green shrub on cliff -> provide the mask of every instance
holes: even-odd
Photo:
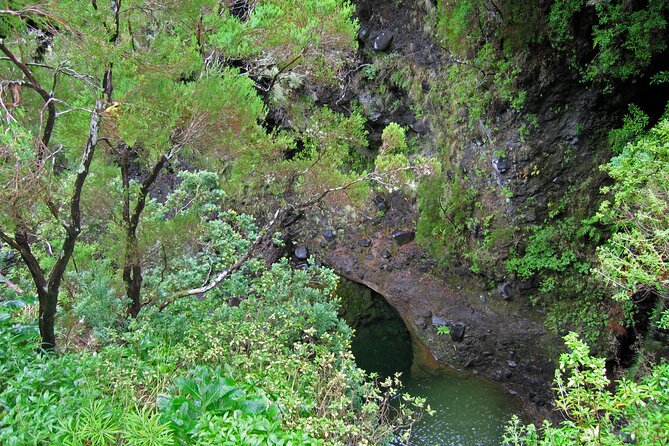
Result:
[[[623,1],[589,2],[582,0],[558,0],[552,3],[549,18],[549,32],[554,46],[564,49],[570,48],[574,51],[575,34],[584,31],[575,27],[578,19],[582,22],[585,17],[593,16],[595,23],[591,31],[593,56],[576,55],[589,60],[585,63],[575,62],[586,80],[603,82],[609,89],[612,81],[628,81],[637,79],[651,64],[652,60],[667,48],[666,31],[669,2],[662,0],[646,2],[627,2]]]
[[[538,429],[534,424],[522,425],[516,416],[505,429],[504,444],[518,446],[598,445],[609,446],[629,444],[650,445],[663,445],[669,435],[669,394],[666,390],[669,383],[669,364],[658,365],[638,383],[623,379],[615,382],[612,390],[610,380],[606,377],[605,359],[590,356],[589,347],[572,332],[565,337],[567,352],[560,356],[559,365],[555,372],[554,385],[556,407],[566,418],[558,426],[546,421]]]

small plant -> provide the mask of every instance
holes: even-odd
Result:
[[[437,326],[436,329],[437,334],[442,335],[449,335],[451,334],[451,330],[449,326],[445,325],[440,325],[442,326]]]
[[[506,198],[512,198],[513,196],[514,195],[512,190],[508,187],[503,187],[501,191],[502,195]]]
[[[499,160],[506,159],[507,155],[505,151],[500,149],[497,149],[493,151],[493,157],[499,159]]]

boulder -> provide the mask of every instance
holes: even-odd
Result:
[[[508,171],[510,167],[510,163],[505,159],[494,158],[493,157],[492,162],[494,168],[499,174],[503,174]]]
[[[306,246],[297,246],[294,251],[294,255],[297,260],[304,261],[308,259],[309,255],[309,254],[308,250]]]
[[[395,242],[397,242],[400,246],[411,242],[415,239],[415,235],[414,231],[398,229],[393,232],[392,236]]]
[[[450,335],[452,340],[455,342],[460,342],[463,340],[465,333],[466,327],[464,323],[463,323],[457,322],[459,323],[454,323],[450,325],[450,329],[451,331]]]
[[[374,39],[373,44],[373,49],[380,52],[388,50],[390,47],[394,36],[392,32],[388,31],[383,31],[377,35]]]
[[[512,299],[514,295],[514,291],[511,285],[507,282],[503,282],[498,284],[498,291],[500,295],[503,299],[508,300]]]
[[[357,245],[360,247],[364,248],[369,247],[372,245],[372,241],[368,238],[366,238],[358,240]]]
[[[336,235],[332,229],[328,228],[322,231],[322,234],[326,241],[330,242],[334,240],[336,237]]]

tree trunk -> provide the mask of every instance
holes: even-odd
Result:
[[[126,245],[126,250],[123,274],[123,279],[126,285],[126,294],[130,302],[128,312],[132,317],[136,317],[141,309],[141,300],[142,270],[137,252],[137,240],[135,234],[128,234],[128,239]]]
[[[55,328],[55,318],[57,307],[58,297],[58,293],[40,292],[39,295],[39,328],[41,339],[41,348],[46,351],[53,351],[56,349]]]

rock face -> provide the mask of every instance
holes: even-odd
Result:
[[[579,209],[586,209],[594,199],[603,177],[595,174],[598,165],[607,161],[606,134],[617,107],[615,98],[605,98],[594,90],[586,90],[568,66],[531,64],[520,81],[527,87],[526,113],[533,115],[535,124],[524,137],[519,137],[521,129],[528,130],[527,118],[508,108],[497,110],[488,126],[481,119],[468,139],[455,131],[457,141],[448,140],[449,129],[438,114],[443,68],[451,62],[438,43],[423,32],[424,19],[435,2],[406,1],[401,4],[380,0],[357,0],[356,5],[360,23],[361,57],[371,64],[379,51],[393,50],[413,69],[424,69],[420,82],[422,104],[429,103],[431,110],[418,118],[412,110],[411,97],[416,89],[381,95],[374,85],[359,83],[345,94],[346,101],[359,103],[370,128],[370,147],[379,146],[382,129],[391,121],[409,128],[429,156],[446,146],[451,146],[442,180],[456,182],[455,172],[463,172],[461,188],[476,192],[480,216],[494,216],[489,232],[511,230],[545,221],[550,204],[559,202],[569,188],[576,189]],[[384,296],[391,305],[400,312],[415,338],[440,362],[459,369],[466,369],[497,380],[524,399],[541,406],[551,400],[552,367],[562,341],[544,329],[541,316],[530,307],[523,284],[513,280],[502,267],[484,279],[453,261],[446,268],[430,260],[430,255],[413,242],[417,218],[415,203],[405,196],[378,196],[374,197],[369,213],[355,223],[333,224],[334,217],[321,214],[319,224],[310,229],[307,223],[296,237],[308,244],[311,254],[349,279],[364,284]],[[337,242],[333,244],[322,230],[323,220],[337,230]],[[482,227],[477,224],[468,235],[470,241],[479,243],[484,239]],[[438,335],[435,328],[441,325],[449,326],[451,336]],[[387,104],[401,104],[392,108]]]
[[[413,204],[400,195],[385,198],[389,210],[371,230],[367,227],[364,236],[353,229],[340,233],[335,244],[322,248],[317,243],[321,236],[320,231],[314,231],[314,245],[309,244],[311,254],[349,280],[363,284],[383,296],[400,314],[416,340],[426,346],[432,356],[442,364],[480,374],[496,380],[530,404],[536,406],[539,413],[548,416],[549,410],[544,406],[551,398],[552,367],[550,346],[559,345],[559,339],[547,331],[535,314],[517,300],[506,300],[494,289],[486,289],[485,283],[476,283],[471,277],[456,269],[437,268],[417,243],[398,244],[391,236],[398,222],[414,221],[416,215]],[[435,329],[440,326],[449,326],[450,336],[439,335]],[[517,363],[521,358],[528,367],[510,367],[510,357]]]

